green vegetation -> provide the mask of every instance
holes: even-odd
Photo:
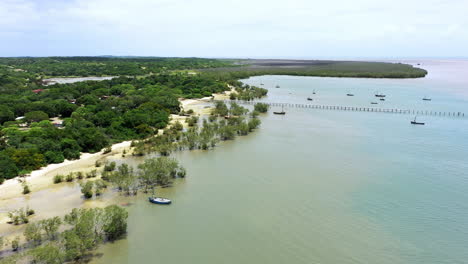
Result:
[[[58,217],[51,218],[28,224],[23,234],[27,243],[23,245],[20,244],[20,237],[15,237],[11,242],[11,249],[14,251],[21,249],[22,253],[0,260],[0,263],[52,263],[77,262],[84,261],[91,256],[91,251],[95,249],[99,244],[108,241],[113,241],[122,237],[127,232],[127,222],[128,214],[125,209],[114,205],[103,208],[81,209],[74,209],[62,219]],[[0,251],[4,246],[5,242],[0,236]],[[60,229],[65,231],[60,233]]]
[[[109,162],[111,163],[106,163],[104,167],[104,171],[111,171],[115,170],[116,166],[116,163],[114,162]]]
[[[116,171],[111,172],[107,173],[103,173],[102,179],[108,181],[117,188],[118,191],[126,193],[127,195],[136,194],[139,186],[137,177],[134,172],[134,169],[126,164],[122,164],[118,166]]]
[[[111,151],[110,144],[127,140],[139,140],[152,137],[158,130],[166,127],[169,121],[169,115],[181,113],[178,98],[199,98],[236,88],[230,96],[231,99],[252,100],[266,95],[266,89],[242,84],[239,79],[257,75],[285,75],[351,77],[394,78],[405,78],[424,77],[427,72],[409,65],[393,63],[321,61],[282,61],[260,60],[239,61],[190,58],[125,58],[103,57],[51,57],[49,58],[0,58],[0,168],[0,184],[6,179],[26,174],[45,165],[79,158],[81,152],[95,153],[105,148],[105,152]],[[44,78],[51,76],[105,76],[103,75],[121,76],[112,80],[83,82],[42,86]],[[217,121],[222,128],[211,128],[223,136],[219,139],[232,139],[236,134],[243,135],[249,125],[229,118],[228,127]],[[225,109],[217,108],[215,115],[223,117],[239,115],[235,107],[230,113]],[[158,145],[158,152],[168,154],[172,149],[167,144]],[[199,123],[196,116],[188,120],[189,127],[194,128]],[[258,109],[250,115],[254,118],[260,113]],[[202,148],[208,147],[216,142],[209,143],[204,142]],[[141,147],[134,155],[145,154]],[[207,121],[212,122],[214,116]],[[188,111],[184,115],[192,114]]]
[[[140,169],[139,178],[145,192],[147,192],[150,190],[154,192],[154,189],[159,185],[163,186],[167,186],[172,183],[171,179],[176,178],[179,172],[182,168],[175,159],[166,157],[160,157],[156,158],[146,159],[143,164],[141,164],[137,167]]]
[[[260,98],[267,95],[268,91],[267,89],[257,87],[248,85],[240,84],[242,83],[237,83],[236,92],[231,93],[230,95],[230,99],[233,100],[237,99],[246,101],[250,101],[257,98]]]
[[[112,57],[59,57],[39,58],[24,57],[20,58],[0,58],[0,65],[5,65],[11,67],[11,69],[19,69],[42,76],[110,76],[123,75],[132,76],[159,73],[163,73],[172,70],[199,69],[232,66],[232,62],[227,60],[208,59],[198,58],[176,58],[136,57],[132,58]]]
[[[62,176],[64,175],[55,175],[53,178],[53,183],[56,184],[63,182],[64,177]]]
[[[10,219],[9,223],[16,225],[25,224],[27,224],[29,221],[29,216],[36,214],[34,210],[27,207],[28,208],[22,208],[8,212],[8,215]]]
[[[347,61],[305,61],[285,60],[281,61],[275,60],[249,60],[244,62],[244,65],[237,67],[209,69],[204,69],[203,71],[215,73],[221,76],[229,76],[234,79],[244,79],[252,76],[269,75],[284,75],[307,76],[330,77],[343,77],[366,78],[418,78],[426,76],[427,71],[407,64],[397,63],[371,62]]]
[[[72,173],[70,173],[66,175],[65,180],[68,182],[73,182],[74,181],[74,177]],[[55,181],[54,182],[55,184]]]
[[[94,188],[94,185],[92,181],[88,181],[85,183],[83,183],[79,186],[81,186],[81,191],[86,199],[92,198],[94,193],[93,186]]]
[[[265,103],[256,103],[254,106],[254,110],[260,113],[266,113],[268,111],[269,107],[269,105]]]
[[[238,136],[246,135],[255,129],[260,125],[260,120],[254,117],[248,115],[248,110],[232,101],[230,108],[223,101],[217,101],[214,108],[211,116],[207,119],[203,119],[200,125],[192,127],[185,131],[181,131],[176,127],[165,129],[163,134],[157,137],[153,137],[134,143],[135,147],[133,151],[133,155],[140,156],[154,152],[159,153],[163,156],[168,156],[174,151],[199,149],[206,150],[213,148],[221,141],[226,140],[231,140]]]
[[[0,182],[36,169],[51,163],[59,163],[67,159],[76,159],[80,157],[80,152],[97,152],[104,148],[108,153],[110,144],[127,140],[145,138],[156,134],[158,129],[164,128],[168,123],[170,113],[180,113],[179,98],[199,98],[227,90],[226,80],[207,74],[189,74],[182,72],[172,72],[168,70],[191,68],[207,68],[230,65],[226,62],[218,60],[192,59],[143,59],[135,61],[129,59],[85,58],[0,58],[0,164],[3,168],[0,172]],[[41,79],[43,75],[70,75],[105,75],[120,74],[125,76],[101,82],[92,81],[70,84],[60,84],[48,86],[41,86]],[[129,68],[135,67],[129,65],[138,65],[136,74],[158,73],[141,78],[125,77],[131,75]],[[95,68],[91,67],[97,60],[99,64],[108,63],[109,67]],[[54,125],[48,120],[53,117],[62,120],[60,125]],[[79,73],[67,73],[75,69],[86,71]],[[17,67],[26,71],[14,71]],[[24,118],[15,120],[18,116]],[[116,72],[111,71],[116,68]]]
[[[17,251],[19,248],[20,237],[18,236],[14,238],[11,242],[11,247],[13,251]]]
[[[22,181],[21,179],[21,184],[23,189],[22,193],[25,195],[30,193],[31,191],[29,186],[26,180],[27,179],[23,179]]]

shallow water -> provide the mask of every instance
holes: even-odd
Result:
[[[248,136],[222,144],[213,151],[178,152],[176,156],[187,169],[188,178],[177,181],[173,188],[162,189],[159,194],[174,200],[171,206],[159,206],[148,203],[143,197],[130,207],[129,238],[101,247],[102,257],[96,259],[95,263],[343,263],[466,263],[468,259],[468,165],[468,117],[462,118],[420,116],[426,126],[413,126],[408,122],[414,117],[409,115],[359,112],[348,112],[287,108],[285,116],[263,115],[261,129]],[[314,96],[314,103],[355,106],[368,106],[376,90],[387,94],[386,107],[468,112],[467,82],[453,80],[462,67],[468,71],[467,62],[444,62],[424,61],[422,66],[432,73],[426,78],[411,80],[389,80],[271,76],[264,76],[247,79],[246,83],[258,85],[262,83],[271,90],[266,101],[276,102],[307,103],[306,97]],[[426,103],[420,99],[426,95],[434,100]],[[129,163],[136,164],[142,160],[127,159]],[[356,97],[345,97],[350,90]]]
[[[43,80],[49,83],[46,85],[61,84],[74,83],[78,82],[89,81],[97,81],[110,80],[114,78],[116,78],[116,76],[109,76],[101,77],[96,76],[92,76],[88,77],[61,77],[45,79]]]

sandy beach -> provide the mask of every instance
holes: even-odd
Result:
[[[7,223],[8,219],[8,212],[22,208],[30,207],[36,211],[36,215],[31,218],[31,222],[54,216],[62,216],[69,212],[72,208],[104,206],[119,201],[118,196],[115,192],[106,192],[98,199],[86,200],[82,199],[78,182],[68,183],[53,184],[53,177],[59,174],[64,175],[74,172],[87,172],[96,168],[95,164],[97,160],[104,164],[108,160],[121,159],[124,151],[129,153],[131,149],[131,141],[125,141],[112,145],[112,152],[104,154],[103,151],[95,153],[82,153],[79,159],[75,160],[67,160],[58,164],[52,164],[32,172],[27,177],[17,177],[13,179],[6,180],[0,187],[0,236],[11,237],[21,234],[24,230],[25,225],[15,226]],[[211,102],[214,100],[223,100],[229,98],[230,91],[220,94],[213,94],[213,96],[199,99],[180,99],[181,106],[184,111],[193,110],[196,115],[205,115],[210,114],[212,107]],[[171,123],[178,121],[187,126],[186,122],[187,116],[174,115],[170,115]],[[22,194],[22,187],[21,180],[25,180],[31,189],[31,193],[26,195]]]

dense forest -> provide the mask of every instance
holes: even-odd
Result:
[[[19,58],[0,58],[0,64],[17,71],[26,71],[30,73],[45,77],[62,76],[78,76],[82,77],[89,76],[132,76],[158,73],[170,70],[199,69],[234,66],[232,62],[228,60],[207,59],[197,58],[157,58],[131,57],[127,58],[119,57],[49,57],[45,58],[29,57],[21,57]]]
[[[145,138],[156,133],[158,129],[163,128],[168,124],[170,114],[179,113],[180,109],[178,98],[199,98],[229,89],[227,83],[236,84],[235,80],[208,74],[189,74],[185,72],[167,71],[139,78],[125,76],[104,81],[91,81],[68,84],[59,84],[48,86],[41,86],[38,74],[22,68],[35,69],[34,64],[23,64],[21,69],[7,65],[0,65],[0,165],[0,181],[24,174],[48,164],[61,162],[65,159],[78,159],[81,152],[96,152],[113,143],[125,140]],[[210,67],[219,63],[212,60],[192,59],[167,59],[167,68],[182,69],[189,67]],[[58,71],[67,72],[69,65],[68,61],[62,65],[63,69]],[[156,65],[162,61],[156,59],[147,63]],[[8,63],[16,59],[2,59]],[[102,70],[102,74],[111,74]],[[22,64],[24,59],[18,59]],[[71,60],[73,66],[76,60]],[[45,59],[40,64],[50,59]],[[91,70],[88,74],[94,74]]]
[[[240,78],[246,78],[251,76],[266,75],[285,75],[308,76],[331,77],[375,78],[419,78],[427,76],[427,71],[408,64],[398,63],[371,62],[357,61],[310,61],[288,60],[247,60],[238,62],[238,67],[227,67],[208,69],[206,68],[202,71],[211,72],[216,72],[220,74],[227,74],[225,73],[235,74]]]

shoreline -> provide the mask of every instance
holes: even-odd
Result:
[[[18,176],[14,178],[6,180],[0,187],[0,201],[13,198],[9,196],[22,196],[22,187],[20,181],[25,180],[30,186],[33,191],[38,190],[33,186],[43,185],[43,179],[39,179],[53,175],[48,175],[57,172],[54,176],[58,174],[64,174],[63,171],[58,171],[62,169],[66,171],[66,167],[72,167],[77,164],[84,163],[90,163],[94,166],[95,162],[113,155],[121,154],[125,148],[129,148],[131,144],[131,141],[125,141],[111,145],[112,152],[104,154],[104,150],[94,153],[81,153],[80,158],[75,160],[65,160],[64,162],[55,164],[50,164],[46,166],[36,170],[32,171],[29,176],[22,177]],[[18,195],[13,195],[12,193],[13,191],[18,193]],[[51,176],[46,178],[52,178]]]
[[[128,155],[131,151],[131,141],[125,141],[111,145],[112,151],[108,153],[104,154],[104,149],[96,153],[81,153],[80,158],[75,160],[65,160],[64,162],[56,164],[50,164],[37,170],[32,171],[28,176],[24,177],[18,176],[14,178],[6,180],[0,187],[0,236],[7,238],[11,238],[22,233],[26,225],[15,226],[7,223],[8,219],[8,212],[29,206],[37,211],[33,219],[36,221],[48,217],[57,216],[61,216],[73,208],[80,207],[97,207],[117,201],[121,199],[115,199],[115,194],[105,194],[99,199],[87,200],[83,200],[80,194],[80,189],[76,181],[69,183],[64,182],[59,184],[53,184],[53,177],[58,174],[65,175],[72,172],[81,171],[85,173],[91,170],[96,169],[95,165],[96,161],[102,161],[103,165],[108,159],[121,159],[125,150]],[[220,94],[213,94],[213,96],[196,99],[179,99],[181,105],[181,109],[185,111],[192,109],[197,116],[209,114],[213,107],[206,105],[214,99],[224,99],[229,98],[230,90]],[[170,115],[169,125],[179,120],[185,127],[187,116],[174,115]],[[26,180],[32,192],[24,196],[21,180]]]
[[[51,164],[33,171],[29,175],[24,177],[18,176],[14,178],[6,180],[0,186],[0,201],[10,198],[7,193],[11,192],[10,188],[16,188],[19,194],[15,196],[22,196],[22,187],[20,181],[25,179],[32,188],[36,182],[37,184],[37,179],[46,175],[68,167],[70,167],[78,163],[93,163],[90,165],[94,166],[95,162],[101,159],[107,158],[111,156],[122,154],[123,150],[129,148],[132,141],[128,140],[111,145],[112,152],[104,154],[104,149],[95,153],[81,153],[80,158],[75,160],[66,160],[61,163]],[[210,111],[210,108],[205,108],[203,107],[205,103],[210,103],[213,98],[223,98],[229,96],[225,94],[215,94],[211,97],[207,97],[196,99],[183,99],[179,100],[181,104],[182,109],[187,110],[192,109],[196,115],[206,114],[207,111]],[[177,121],[184,121],[187,117],[173,114],[169,117],[171,118],[170,123]],[[33,192],[36,189],[31,188]],[[59,173],[63,175],[63,172]]]

